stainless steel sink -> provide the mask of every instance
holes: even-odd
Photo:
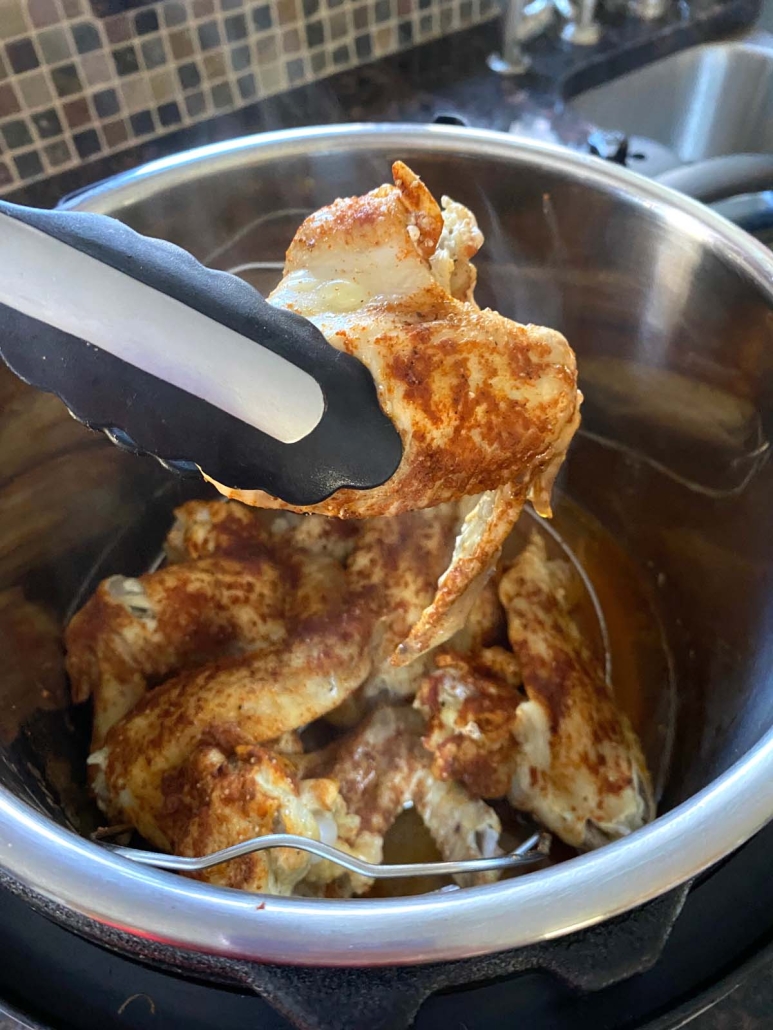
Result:
[[[630,165],[645,174],[655,175],[672,167],[730,153],[773,153],[773,34],[757,31],[740,39],[692,47],[573,97],[566,105],[570,113],[599,128],[624,132],[631,140],[631,150],[642,156]]]

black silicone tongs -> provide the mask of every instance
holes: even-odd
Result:
[[[141,236],[113,218],[90,213],[36,210],[0,201],[0,355],[12,371],[33,386],[59,395],[76,419],[105,433],[118,445],[139,454],[151,454],[180,473],[199,475],[201,469],[214,480],[234,489],[261,489],[297,506],[318,503],[342,486],[365,490],[383,484],[396,470],[403,452],[399,435],[379,405],[372,376],[357,359],[331,347],[311,321],[270,305],[251,285],[228,273],[207,269],[185,251],[166,242]]]

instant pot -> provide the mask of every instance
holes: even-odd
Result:
[[[235,269],[264,291],[276,281],[283,252],[304,215],[338,196],[362,193],[386,180],[394,158],[407,162],[438,196],[446,191],[475,211],[487,241],[479,259],[478,301],[520,321],[545,324],[564,332],[578,355],[585,416],[558,488],[564,504],[598,525],[637,571],[649,618],[626,623],[631,654],[647,633],[658,637],[648,681],[633,701],[659,791],[659,817],[653,824],[600,850],[490,886],[406,897],[338,901],[265,897],[230,891],[131,864],[88,838],[98,820],[84,783],[88,712],[68,707],[61,662],[60,628],[102,577],[113,573],[140,574],[157,554],[174,506],[197,490],[150,461],[127,456],[71,420],[61,404],[0,372],[0,698],[0,867],[10,950],[7,995],[36,1006],[23,981],[38,969],[67,1013],[39,1004],[43,1017],[64,1026],[206,1026],[405,1027],[434,992],[494,978],[508,979],[426,1002],[416,1025],[445,1013],[446,1025],[478,1026],[490,1003],[536,1026],[637,1026],[703,990],[759,946],[771,924],[760,862],[763,834],[736,853],[773,815],[773,686],[771,679],[773,536],[769,530],[773,480],[768,445],[773,409],[773,255],[750,236],[694,201],[600,160],[498,134],[452,127],[353,126],[266,134],[195,150],[108,181],[66,200],[66,207],[112,214],[144,234],[170,239],[213,267]],[[620,600],[611,585],[598,589],[602,618],[614,622]],[[624,647],[612,656],[612,675],[627,664]],[[495,992],[458,1015],[477,991]]]

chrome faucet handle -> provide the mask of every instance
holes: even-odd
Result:
[[[550,25],[555,13],[552,0],[506,0],[502,24],[502,47],[500,52],[490,54],[486,61],[490,69],[502,75],[516,76],[525,73],[531,65],[530,59],[523,49],[523,43],[541,34]]]
[[[487,63],[490,69],[502,75],[519,75],[525,73],[532,63],[522,48],[521,29],[527,0],[507,0],[502,26],[502,50],[488,56]]]
[[[628,7],[629,13],[635,17],[645,21],[653,21],[662,18],[668,9],[669,4],[668,0],[629,0]]]
[[[601,37],[601,27],[595,17],[597,0],[579,0],[576,4],[569,0],[556,0],[556,5],[560,13],[566,18],[566,22],[561,31],[561,39],[574,46],[592,46],[597,44]]]

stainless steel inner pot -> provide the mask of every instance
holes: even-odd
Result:
[[[479,300],[520,321],[544,323],[564,332],[578,353],[585,403],[583,429],[570,454],[559,491],[607,530],[635,563],[662,628],[664,664],[653,674],[652,705],[668,704],[673,686],[677,711],[654,721],[664,739],[649,742],[662,758],[662,815],[654,824],[602,850],[490,887],[406,898],[336,901],[266,898],[214,888],[115,858],[81,836],[94,822],[84,783],[86,712],[67,711],[58,637],[61,623],[102,575],[143,571],[157,551],[172,508],[189,490],[152,461],[127,456],[71,420],[60,403],[0,372],[0,742],[0,867],[36,897],[128,934],[194,951],[267,961],[345,965],[432,961],[496,951],[566,934],[657,897],[725,856],[773,816],[773,685],[771,681],[773,536],[770,531],[773,470],[767,458],[773,409],[773,255],[704,207],[612,165],[494,133],[442,127],[354,126],[267,134],[193,151],[113,179],[70,199],[68,207],[113,214],[142,232],[169,239],[219,268],[268,261],[243,273],[264,286],[303,214],[337,196],[363,192],[388,179],[391,160],[405,159],[438,195],[446,191],[475,210],[487,239],[480,261]],[[629,629],[632,649],[638,644],[636,624]],[[615,596],[604,602],[613,619]]]

